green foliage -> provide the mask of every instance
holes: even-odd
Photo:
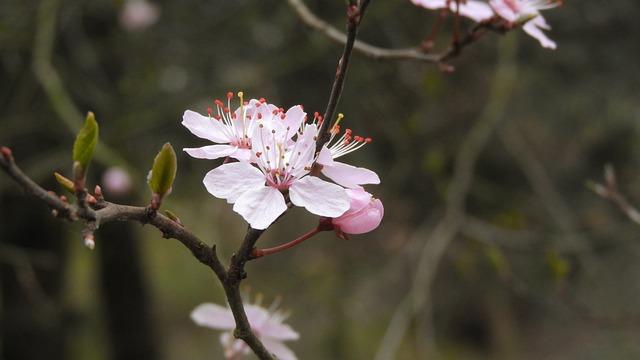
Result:
[[[74,182],[57,172],[54,172],[54,176],[56,180],[64,189],[73,194],[75,193],[74,186]]]
[[[79,169],[82,175],[86,174],[86,171],[92,159],[99,135],[99,127],[94,115],[92,112],[88,112],[84,125],[77,134],[73,148],[73,158],[74,164],[79,162],[80,169]]]
[[[151,172],[148,179],[149,186],[153,193],[162,196],[170,192],[172,186],[174,181],[177,169],[177,160],[175,152],[170,143],[165,143],[160,151],[155,158]]]

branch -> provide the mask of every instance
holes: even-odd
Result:
[[[486,21],[475,24],[462,39],[453,43],[449,48],[438,54],[432,54],[428,53],[421,47],[415,47],[396,49],[385,48],[376,46],[359,40],[355,40],[353,48],[364,55],[377,60],[410,60],[441,65],[461,54],[463,48],[475,42],[489,30],[501,32],[508,30],[505,25],[500,22],[495,17]],[[347,44],[349,40],[349,35],[342,32],[318,17],[308,8],[302,0],[288,0],[288,3],[302,21],[308,26],[335,42],[342,44]]]
[[[100,200],[93,208],[89,207],[85,208],[65,202],[54,193],[45,190],[27,176],[16,164],[10,149],[3,146],[0,150],[0,167],[28,193],[41,200],[48,205],[57,216],[72,221],[82,221],[88,226],[97,228],[101,225],[116,221],[136,221],[142,224],[149,224],[160,230],[164,237],[176,239],[186,247],[198,261],[210,268],[222,284],[230,307],[236,321],[236,329],[235,336],[246,342],[260,359],[272,360],[273,356],[269,353],[251,329],[239,291],[240,281],[246,276],[244,272],[244,265],[248,259],[253,248],[262,231],[250,229],[237,254],[233,257],[228,272],[224,267],[217,255],[215,245],[210,247],[195,235],[178,223],[159,213],[151,211],[147,208],[117,204]]]
[[[589,185],[592,191],[601,197],[611,202],[615,205],[633,222],[640,225],[640,211],[637,210],[618,189],[616,173],[614,167],[610,164],[606,164],[604,171],[604,184],[594,182],[590,182]]]
[[[318,131],[319,136],[316,145],[316,152],[319,152],[324,144],[330,139],[330,131],[332,127],[333,119],[335,112],[337,106],[344,87],[344,83],[352,52],[355,45],[358,29],[364,15],[369,4],[370,0],[360,0],[358,5],[349,5],[347,9],[347,35],[345,35],[344,48],[342,55],[339,59],[335,77],[330,94],[326,109],[323,116],[323,120]]]

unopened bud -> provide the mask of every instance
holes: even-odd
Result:
[[[0,148],[0,152],[5,160],[11,162],[15,159],[13,159],[12,151],[10,148],[3,146],[1,147]]]
[[[93,250],[95,247],[95,239],[93,233],[90,233],[85,235],[83,241],[84,241],[84,245],[91,250]]]

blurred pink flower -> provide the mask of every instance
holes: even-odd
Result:
[[[124,169],[120,167],[115,166],[109,168],[103,173],[102,180],[102,185],[109,195],[122,196],[127,194],[131,191],[132,185],[132,180],[128,172]]]
[[[249,322],[253,331],[269,352],[273,353],[279,360],[297,360],[296,356],[283,342],[299,339],[299,334],[289,326],[283,323],[285,316],[280,312],[268,310],[256,305],[246,304],[245,310]],[[198,306],[192,311],[191,318],[197,325],[225,331],[221,336],[220,340],[224,348],[226,359],[234,359],[249,354],[250,348],[241,340],[234,339],[233,334],[235,323],[231,309],[214,304],[206,303]]]
[[[337,123],[333,128],[331,137],[328,143],[322,147],[317,159],[317,163],[323,166],[320,172],[338,184],[348,188],[357,188],[365,184],[380,184],[380,179],[376,173],[368,169],[354,166],[340,162],[334,160],[340,157],[362,148],[365,144],[371,143],[371,139],[358,136],[352,136],[352,130],[346,129],[344,134],[332,144],[331,144],[340,131],[340,127]],[[340,114],[338,122],[343,118]]]
[[[560,5],[561,1],[547,0],[490,0],[490,5],[497,15],[506,20],[512,23],[521,24],[524,31],[531,36],[538,40],[543,47],[551,49],[556,49],[556,43],[547,37],[543,30],[548,30],[552,29],[545,19],[540,13],[541,10],[551,9]]]
[[[342,215],[331,220],[337,234],[342,237],[343,234],[361,234],[369,232],[377,228],[381,222],[384,214],[384,208],[382,202],[378,199],[374,198],[371,194],[360,188],[356,189],[347,189],[346,191],[350,199],[350,208]]]
[[[158,5],[151,3],[146,0],[126,0],[120,13],[120,23],[127,31],[135,31],[142,30],[156,23],[160,16],[160,9]]]
[[[470,0],[460,0],[458,5],[455,0],[411,0],[413,4],[422,7],[433,10],[449,8],[452,13],[456,13],[457,10],[460,15],[471,19],[477,22],[481,22],[495,16],[488,4],[482,1]],[[459,10],[457,9],[459,5]]]
[[[254,128],[258,122],[271,122],[275,119],[294,130],[289,133],[292,137],[305,119],[306,114],[299,105],[293,107],[286,111],[268,103],[263,99],[258,100],[254,99],[244,103],[243,92],[238,92],[240,106],[232,113],[230,109],[233,93],[228,92],[226,104],[219,100],[215,100],[216,111],[210,108],[208,116],[204,116],[190,110],[185,111],[182,124],[196,136],[223,145],[213,145],[196,148],[184,148],[186,152],[193,157],[203,159],[214,159],[229,156],[242,161],[252,161],[252,136],[254,132]]]
[[[269,118],[256,118],[256,124],[252,138],[252,159],[256,166],[244,161],[224,164],[208,172],[203,181],[206,188],[213,195],[234,204],[233,210],[240,214],[253,229],[265,229],[283,213],[287,208],[283,192],[288,192],[291,203],[303,207],[313,214],[326,217],[338,217],[349,208],[349,199],[343,188],[314,176],[308,175],[312,168],[318,131],[316,124],[306,124],[301,127],[296,121],[293,127],[287,124],[286,117],[280,121]],[[292,134],[296,135],[294,140]]]

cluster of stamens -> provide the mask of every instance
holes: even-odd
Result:
[[[339,114],[335,124],[331,130],[331,136],[328,142],[329,146],[328,147],[334,159],[355,151],[372,142],[372,138],[354,135],[351,129],[347,128],[342,135],[338,137],[341,131],[340,123],[344,117],[344,114]],[[333,141],[337,138],[337,141]]]

